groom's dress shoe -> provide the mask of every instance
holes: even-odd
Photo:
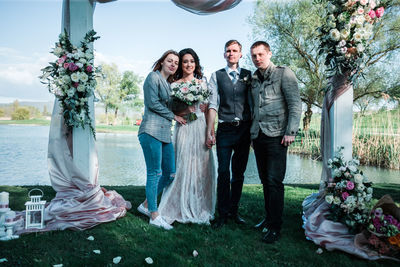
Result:
[[[236,224],[244,224],[247,222],[237,214],[229,214],[229,218],[233,220]]]
[[[225,217],[219,217],[219,218],[215,220],[216,221],[212,224],[212,228],[214,229],[218,229],[225,225],[227,222],[227,218]]]
[[[264,219],[254,226],[254,228],[258,229],[262,229],[266,227],[267,224],[266,219],[265,217]]]
[[[280,236],[280,233],[278,231],[270,229],[269,228],[264,236],[263,235],[262,241],[265,243],[271,244],[279,240]]]

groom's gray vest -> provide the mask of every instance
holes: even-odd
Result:
[[[225,69],[221,69],[216,72],[216,76],[218,88],[219,100],[218,119],[227,122],[233,121],[236,117],[244,121],[249,121],[251,118],[251,114],[249,104],[249,86],[251,75],[251,71],[242,68],[238,80],[234,85],[227,73]]]

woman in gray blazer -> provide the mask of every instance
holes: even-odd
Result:
[[[163,188],[173,180],[175,175],[175,160],[173,144],[171,142],[171,128],[173,119],[180,123],[184,124],[187,122],[182,117],[174,114],[168,107],[171,89],[170,84],[179,64],[179,57],[178,53],[172,50],[168,50],[153,64],[153,70],[147,77],[144,83],[143,89],[144,93],[144,103],[145,107],[143,119],[139,129],[138,136],[143,152],[146,164],[147,177],[146,186],[146,200],[138,206],[138,211],[150,217],[150,224],[159,227],[169,230],[174,227],[165,222],[159,214],[157,208],[157,195],[162,192]]]

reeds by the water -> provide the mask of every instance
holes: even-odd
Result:
[[[353,122],[353,156],[358,157],[362,165],[370,165],[394,169],[400,169],[400,109],[395,110],[374,112],[370,114],[363,116],[354,115]],[[315,114],[309,131],[301,131],[296,138],[296,142],[290,148],[290,152],[310,156],[313,158],[320,158],[320,118]]]

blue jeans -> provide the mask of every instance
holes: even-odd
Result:
[[[145,160],[147,173],[146,190],[146,196],[148,203],[148,210],[151,212],[157,212],[157,196],[161,193],[164,188],[172,182],[175,176],[175,160],[173,144],[171,143],[164,143],[146,133],[143,133],[138,136],[143,152]]]

